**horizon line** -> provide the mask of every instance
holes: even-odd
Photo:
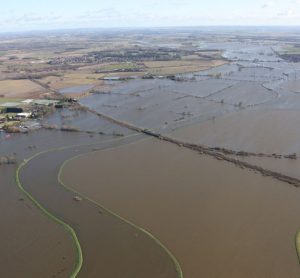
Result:
[[[298,25],[289,25],[277,24],[255,25],[244,24],[236,25],[221,25],[223,24],[207,25],[203,24],[203,25],[190,25],[185,26],[183,25],[149,26],[130,26],[108,27],[109,26],[103,27],[68,27],[62,28],[44,29],[46,28],[37,29],[6,31],[0,31],[0,35],[7,34],[19,34],[32,33],[45,32],[49,33],[53,32],[76,31],[89,30],[94,31],[99,30],[137,30],[172,29],[184,29],[207,28],[288,28],[300,28],[300,24]]]

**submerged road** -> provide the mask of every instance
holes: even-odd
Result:
[[[142,135],[135,134],[130,136],[112,140],[104,141],[90,145],[72,146],[41,152],[26,160],[19,167],[16,174],[17,185],[37,207],[48,217],[66,229],[74,243],[74,252],[77,256],[76,264],[73,269],[69,271],[69,277],[86,277],[137,278],[141,277],[148,278],[179,278],[183,277],[181,269],[176,259],[162,243],[149,232],[129,222],[98,204],[71,190],[60,182],[59,176],[64,163],[71,158],[91,151],[116,147],[125,144],[131,144],[146,137]]]

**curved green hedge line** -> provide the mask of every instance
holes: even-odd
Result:
[[[295,239],[295,246],[296,250],[299,263],[300,265],[300,229],[296,232]]]
[[[19,175],[20,171],[28,162],[42,153],[40,153],[36,155],[25,161],[19,165],[16,171],[16,182],[18,187],[36,207],[40,210],[49,218],[66,229],[70,234],[72,238],[76,248],[77,254],[77,260],[75,269],[73,271],[70,276],[71,278],[75,278],[78,274],[81,269],[83,262],[83,258],[82,251],[78,238],[74,229],[69,225],[54,215],[41,205],[30,193],[25,190],[20,181]]]

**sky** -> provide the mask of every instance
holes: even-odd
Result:
[[[70,28],[104,28],[127,27],[154,27],[177,26],[187,26],[242,25],[300,25],[300,0],[181,0],[105,0],[0,0],[0,32],[61,29]]]

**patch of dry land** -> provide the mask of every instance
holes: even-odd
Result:
[[[47,84],[49,85],[55,89],[59,89],[67,87],[77,86],[80,85],[94,84],[101,83],[88,75],[90,74],[84,73],[69,73],[62,76],[64,77],[59,78],[55,78],[49,79],[49,77],[44,80],[51,83]]]
[[[295,234],[300,224],[300,193],[297,188],[273,179],[235,166],[168,143],[151,139],[138,143],[104,151],[94,152],[68,162],[63,172],[63,182],[129,220],[149,230],[163,242],[177,258],[186,278],[213,277],[252,277],[299,277],[299,265],[294,242]]]
[[[0,93],[1,97],[10,98],[33,98],[38,97],[42,94],[46,92],[46,90],[38,85],[34,83],[29,80],[3,80],[5,81],[0,81]]]
[[[173,74],[182,73],[195,72],[209,69],[210,68],[222,65],[226,63],[226,61],[220,60],[212,60],[214,59],[206,60],[191,60],[187,59],[187,60],[162,61],[156,61],[144,62],[147,71],[152,74],[159,75]]]

